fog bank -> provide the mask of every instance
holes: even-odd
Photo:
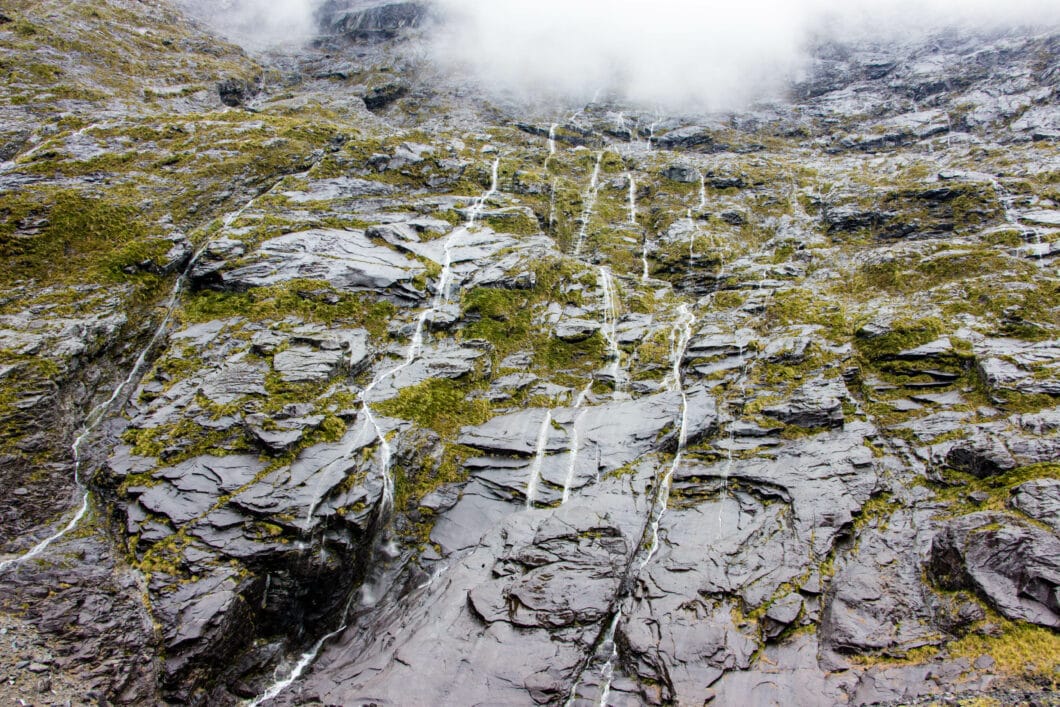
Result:
[[[594,95],[612,95],[652,107],[730,109],[776,93],[807,68],[812,39],[899,38],[948,26],[972,30],[1027,25],[1043,29],[1060,26],[1060,4],[1052,0],[1014,0],[1003,3],[974,0],[746,0],[739,2],[704,0],[437,0],[446,22],[434,46],[435,60],[476,76],[486,87],[528,96],[555,96],[586,100]]]
[[[556,0],[428,0],[442,24],[430,27],[428,57],[439,66],[477,80],[486,91],[511,94],[523,99],[560,100],[577,103],[599,96],[611,96],[649,107],[727,109],[776,94],[807,69],[812,42],[824,39],[864,40],[904,38],[949,26],[971,31],[1024,25],[1043,31],[1060,28],[1059,0],[803,0]],[[253,51],[299,45],[316,34],[315,12],[326,0],[173,0],[226,37]],[[351,9],[385,4],[385,0],[349,0]]]

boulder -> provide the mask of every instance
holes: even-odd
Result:
[[[1055,629],[1060,628],[1060,538],[1016,518],[998,513],[982,512],[950,520],[932,541],[928,570],[930,577],[944,589],[968,589],[976,592],[989,601],[1000,613],[1013,620],[1020,620]]]

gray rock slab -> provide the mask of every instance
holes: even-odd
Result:
[[[285,382],[294,383],[305,383],[326,381],[336,374],[347,357],[346,353],[340,350],[323,350],[308,346],[293,346],[275,355],[273,359],[273,368]]]
[[[1042,479],[1025,483],[1013,489],[1009,504],[1013,507],[1034,519],[1049,525],[1060,536],[1060,480],[1054,479]]]
[[[984,512],[961,517],[950,521],[933,540],[928,574],[941,586],[948,589],[971,589],[985,596],[995,608],[1010,619],[1026,621],[1050,628],[1060,628],[1060,537],[1004,514]]]
[[[251,263],[219,273],[224,287],[238,290],[276,285],[295,279],[324,280],[339,290],[388,293],[411,299],[420,299],[423,294],[413,288],[410,281],[425,270],[421,264],[367,238],[363,231],[349,231],[333,229],[316,229],[288,234],[265,241],[250,257]]]

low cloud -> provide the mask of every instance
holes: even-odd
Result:
[[[445,22],[434,44],[434,60],[475,76],[486,88],[531,97],[584,100],[596,95],[613,95],[651,107],[726,109],[776,94],[807,66],[810,42],[820,38],[897,39],[944,26],[980,28],[1022,25],[1055,29],[1060,23],[1060,5],[1053,0],[1011,0],[1004,3],[970,0],[724,0],[436,0]]]
[[[174,0],[175,4],[193,17],[203,22],[223,37],[252,51],[260,51],[300,46],[317,34],[315,12],[322,0]]]
[[[442,67],[475,79],[487,91],[514,95],[525,100],[583,102],[597,95],[618,97],[647,107],[725,109],[777,94],[808,66],[811,43],[821,39],[859,40],[901,39],[944,27],[976,29],[1022,25],[1045,31],[1060,29],[1060,2],[1053,0],[749,0],[423,0],[434,8],[442,24],[430,27],[430,59]],[[173,0],[226,37],[254,51],[306,43],[316,32],[315,12],[328,0]],[[385,0],[348,0],[351,8],[385,4]]]

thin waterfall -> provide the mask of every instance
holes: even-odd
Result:
[[[369,403],[370,394],[383,382],[411,366],[422,353],[426,323],[449,299],[448,293],[452,280],[452,253],[455,241],[475,225],[483,210],[486,202],[497,193],[500,157],[492,163],[490,188],[476,202],[470,210],[466,227],[456,229],[448,235],[444,250],[443,265],[436,294],[431,306],[419,315],[409,344],[400,365],[382,372],[372,380],[362,393],[362,407],[367,425],[372,428],[380,446],[380,466],[383,483],[383,496],[381,500],[381,511],[392,509],[394,484],[391,467],[392,459],[392,449]]]
[[[591,175],[590,182],[584,198],[584,206],[579,230],[573,253],[575,257],[580,256],[589,225],[593,214],[598,193],[599,185],[599,179],[603,154],[603,150],[597,153],[595,164]]]
[[[534,458],[531,467],[526,489],[526,509],[532,509],[535,504],[548,437],[552,421],[551,409],[545,413],[537,435]]]
[[[604,338],[608,345],[608,357],[610,361],[607,370],[615,382],[615,393],[620,392],[619,372],[620,368],[621,354],[617,339],[617,322],[618,318],[613,277],[609,268],[601,265],[598,271],[598,283],[601,291],[603,310],[603,325],[601,331]]]
[[[556,131],[558,127],[558,124],[552,123],[549,130],[548,139],[548,148],[549,152],[544,163],[544,169],[548,169],[551,160],[555,155],[557,150],[556,143]]]
[[[394,486],[391,466],[393,455],[392,448],[369,403],[370,394],[385,380],[394,376],[414,363],[422,352],[425,326],[427,320],[439,305],[448,301],[447,292],[451,278],[451,241],[472,228],[480,217],[487,201],[497,193],[500,157],[493,162],[491,170],[491,183],[489,189],[477,199],[469,212],[466,226],[462,229],[456,229],[449,236],[438,290],[431,306],[419,316],[411,339],[400,365],[384,371],[374,378],[361,394],[361,409],[365,417],[365,427],[369,428],[379,443],[379,465],[383,482],[383,491],[379,508],[380,516],[393,508]],[[274,683],[260,696],[246,703],[247,707],[255,707],[278,696],[302,676],[306,669],[316,660],[327,641],[340,634],[348,628],[348,618],[353,599],[352,595],[343,612],[340,627],[320,638],[309,650],[302,654],[288,675]]]
[[[164,315],[148,342],[139,352],[129,373],[112,392],[107,399],[93,408],[86,417],[81,430],[71,446],[74,463],[74,483],[81,500],[76,512],[62,529],[38,543],[25,554],[0,563],[0,572],[39,556],[52,544],[65,536],[75,529],[87,513],[90,502],[90,492],[81,477],[82,456],[81,448],[85,441],[106,418],[108,412],[124,393],[141,375],[151,352],[167,333],[172,318],[191,273],[205,251],[221,233],[239,218],[263,196],[270,194],[284,181],[282,177],[268,190],[247,201],[242,207],[230,213],[223,219],[221,228],[195,251],[177,280],[164,304]]]
[[[639,570],[643,570],[653,557],[659,546],[659,527],[667,507],[672,478],[682,459],[687,442],[687,420],[688,406],[687,396],[684,390],[681,372],[681,365],[690,340],[695,319],[686,304],[680,306],[680,316],[671,334],[672,366],[670,377],[671,389],[680,393],[681,405],[677,445],[673,461],[661,481],[653,506],[649,528],[650,538],[649,548],[639,566]]]

